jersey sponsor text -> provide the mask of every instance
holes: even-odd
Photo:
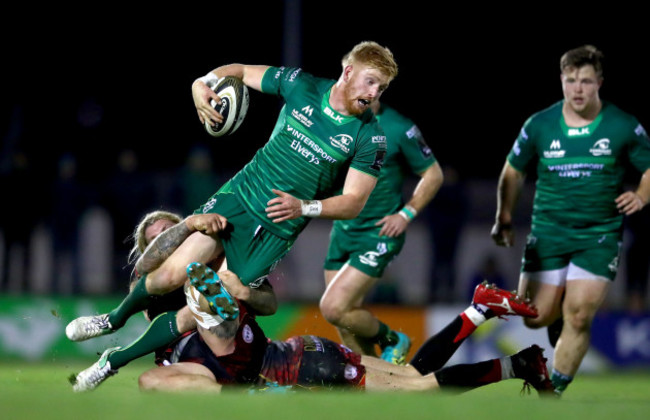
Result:
[[[331,163],[335,163],[337,160],[328,154],[317,144],[313,140],[290,125],[287,125],[287,131],[297,140],[293,140],[290,147],[295,150],[311,162],[309,163],[320,164],[319,158]]]

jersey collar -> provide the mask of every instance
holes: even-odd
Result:
[[[345,124],[353,120],[355,120],[356,116],[347,116],[342,114],[335,110],[329,105],[329,101],[331,92],[331,87],[325,94],[322,99],[321,106],[321,110],[325,116],[329,118],[334,124],[341,125]]]
[[[602,120],[603,113],[601,109],[601,111],[591,124],[580,127],[569,127],[565,121],[564,116],[561,116],[560,122],[562,130],[566,136],[570,138],[574,138],[587,137],[592,135],[596,130]]]

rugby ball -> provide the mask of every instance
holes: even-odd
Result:
[[[222,99],[219,103],[211,99],[211,106],[223,116],[223,122],[211,125],[212,121],[206,121],[204,126],[207,133],[214,137],[220,137],[232,134],[237,130],[245,118],[249,104],[249,93],[246,85],[238,78],[231,76],[227,76],[218,80],[216,84],[210,88]]]

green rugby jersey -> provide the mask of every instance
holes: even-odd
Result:
[[[387,151],[378,181],[363,210],[357,218],[350,220],[341,220],[335,221],[335,227],[350,231],[381,230],[374,224],[385,216],[398,212],[404,205],[402,189],[405,178],[412,173],[419,174],[435,163],[435,158],[431,150],[425,141],[420,131],[413,121],[405,117],[389,106],[382,104],[380,109],[376,116],[387,138]]]
[[[621,230],[622,216],[616,208],[615,198],[623,192],[624,173],[628,162],[642,172],[650,167],[650,142],[644,129],[634,117],[608,102],[604,102],[601,112],[593,122],[585,127],[571,128],[566,125],[562,113],[563,100],[533,115],[525,123],[508,156],[509,163],[515,168],[523,172],[532,164],[536,164],[537,179],[532,218],[532,230],[534,234],[553,233],[559,229],[568,232],[581,231],[581,235],[597,235]]]
[[[288,239],[297,236],[311,219],[304,217],[275,224],[266,215],[267,202],[276,196],[270,189],[278,189],[300,199],[323,199],[331,196],[340,188],[349,167],[377,177],[386,151],[386,139],[380,126],[370,110],[359,116],[345,116],[332,109],[329,104],[330,90],[336,81],[314,77],[298,68],[272,67],[263,75],[262,92],[280,96],[285,102],[269,140],[243,169],[235,175],[231,182],[232,187],[244,207],[262,222],[265,228],[279,236]]]

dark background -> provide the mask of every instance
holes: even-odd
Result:
[[[123,291],[130,269],[125,263],[133,227],[146,212],[158,207],[187,214],[200,205],[226,179],[243,166],[266,141],[274,125],[280,105],[275,97],[251,91],[251,103],[245,122],[234,135],[217,140],[207,135],[197,117],[191,96],[191,82],[219,65],[234,63],[300,66],[314,75],[338,79],[341,57],[360,41],[373,40],[392,49],[401,71],[382,98],[416,122],[448,175],[454,167],[462,179],[473,185],[466,219],[454,206],[465,201],[439,193],[432,208],[452,219],[435,225],[434,232],[441,231],[440,226],[490,222],[494,214],[495,185],[508,151],[527,117],[561,99],[559,59],[566,50],[589,43],[605,52],[605,81],[600,94],[637,117],[647,128],[650,124],[646,102],[650,89],[647,23],[641,11],[610,4],[606,10],[589,4],[554,5],[547,2],[506,7],[460,3],[394,2],[325,2],[288,0],[261,2],[140,4],[86,3],[73,6],[27,4],[15,5],[0,13],[0,198],[0,226],[5,242],[3,262],[12,259],[8,252],[16,248],[28,249],[32,230],[44,223],[52,234],[55,263],[72,258],[78,266],[79,239],[76,232],[88,209],[104,208],[112,225],[112,275],[115,290]],[[187,172],[188,155],[199,145],[213,158],[211,175]],[[64,275],[54,274],[51,290],[79,291],[80,275],[74,274],[73,289],[62,287]],[[5,272],[0,289],[26,290],[26,280],[9,281]],[[133,150],[132,166],[120,169],[117,163],[124,150]],[[452,231],[441,248],[453,250],[460,231]],[[70,175],[61,170],[70,157],[76,160],[76,172]],[[39,267],[25,256],[23,274]],[[649,226],[645,212],[637,231]],[[647,275],[637,275],[644,288]],[[636,172],[629,182],[639,182]],[[639,261],[647,262],[647,251]]]
[[[101,7],[73,9],[32,10],[7,14],[4,40],[2,120],[3,158],[15,147],[29,151],[42,174],[53,173],[58,155],[69,150],[80,156],[80,174],[89,181],[98,181],[113,167],[118,151],[127,146],[139,152],[142,170],[174,170],[183,164],[188,149],[198,142],[210,147],[217,167],[225,171],[239,169],[265,141],[274,123],[278,104],[275,98],[253,92],[250,111],[240,131],[230,138],[218,140],[206,136],[196,116],[189,89],[193,80],[219,65],[234,62],[275,65],[296,64],[320,76],[338,78],[341,57],[357,42],[371,38],[392,49],[401,71],[383,98],[418,123],[440,161],[457,167],[465,178],[497,178],[504,158],[522,123],[529,115],[561,98],[558,59],[565,50],[590,42],[606,53],[605,82],[600,96],[614,102],[649,126],[645,103],[648,92],[648,35],[633,11],[568,9],[550,5],[533,10],[480,8],[463,5],[441,7],[409,2],[380,6],[372,2],[336,3],[285,1],[272,1],[244,6],[193,5],[194,10],[180,6]]]

